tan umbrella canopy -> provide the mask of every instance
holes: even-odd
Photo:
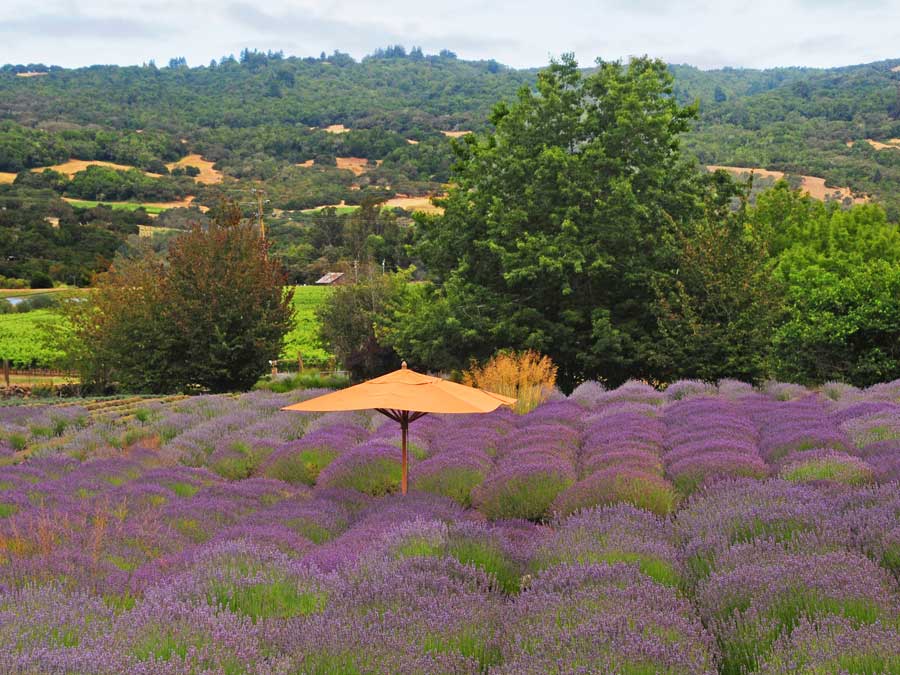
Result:
[[[402,463],[401,492],[406,495],[408,479],[408,427],[410,423],[429,413],[456,414],[489,413],[504,405],[515,405],[516,399],[455,383],[409,370],[404,361],[400,369],[357,385],[285,407],[289,411],[318,412],[349,411],[373,409],[400,423],[402,440]]]

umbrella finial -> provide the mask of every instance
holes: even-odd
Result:
[[[401,369],[407,369],[407,363],[404,359],[401,364]]]

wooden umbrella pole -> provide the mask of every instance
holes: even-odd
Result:
[[[406,496],[408,487],[408,441],[409,411],[402,411],[400,423],[401,423],[402,445],[402,462],[401,485],[401,493]]]

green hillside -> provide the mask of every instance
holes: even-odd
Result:
[[[520,87],[533,85],[536,71],[511,69],[493,61],[465,62],[446,50],[435,56],[393,46],[358,61],[341,52],[312,59],[253,51],[195,68],[176,58],[169,66],[97,66],[75,69],[27,67],[49,71],[44,77],[17,77],[23,66],[0,67],[0,276],[25,279],[44,271],[58,281],[86,283],[156,214],[158,225],[180,230],[204,218],[197,209],[173,208],[188,195],[198,207],[213,208],[225,197],[242,204],[248,218],[255,215],[255,190],[263,189],[274,252],[283,258],[295,283],[309,283],[321,273],[361,258],[394,267],[410,263],[404,247],[410,238],[410,212],[352,208],[400,196],[418,197],[443,194],[455,159],[449,132],[488,129],[490,111],[497,102],[514,100]],[[698,117],[681,142],[700,164],[757,167],[819,177],[883,204],[892,220],[900,219],[900,147],[888,144],[900,136],[900,60],[831,69],[790,68],[701,70],[687,65],[671,65],[678,102],[698,104]],[[126,216],[90,207],[99,202],[173,204],[172,208],[154,207]],[[45,169],[72,159],[116,163],[68,174]],[[190,165],[200,156],[215,169]],[[220,172],[214,183],[201,169]]]

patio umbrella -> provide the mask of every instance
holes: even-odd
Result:
[[[410,423],[429,413],[456,414],[489,413],[504,405],[515,405],[516,399],[455,383],[436,377],[428,376],[408,369],[404,361],[400,369],[366,382],[285,407],[286,411],[321,412],[346,411],[373,409],[399,423],[401,428],[402,454],[401,492],[406,495],[408,479],[408,428]]]

